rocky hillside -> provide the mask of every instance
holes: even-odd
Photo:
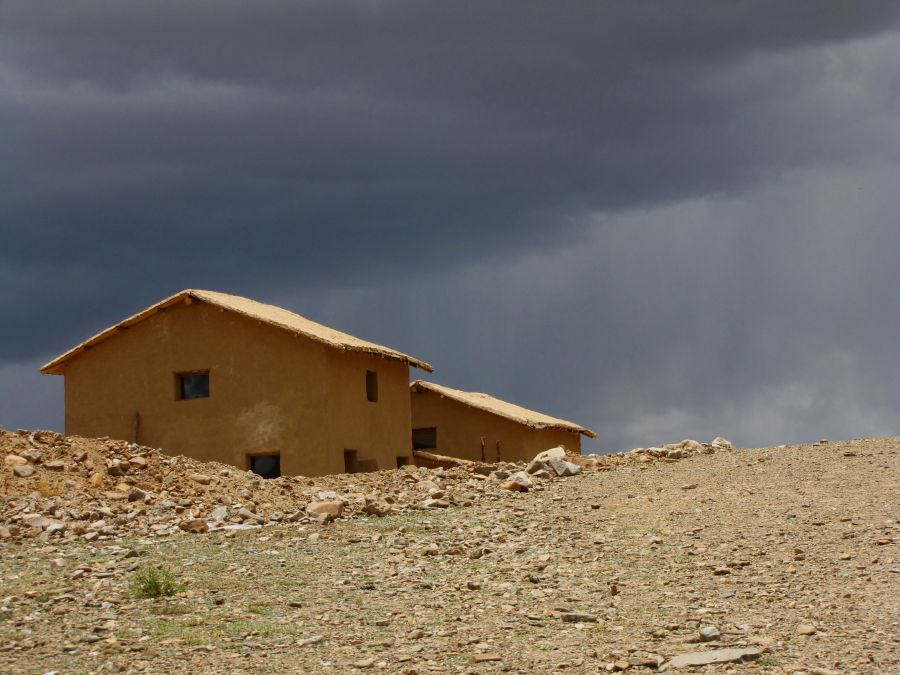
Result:
[[[697,452],[712,452],[726,440],[708,446],[693,441],[601,458],[559,455],[554,461],[566,461],[570,468],[537,462],[530,466],[511,464],[484,464],[462,461],[448,468],[405,467],[401,470],[310,478],[299,476],[267,480],[229,465],[200,461],[117,440],[65,437],[54,432],[21,430],[15,433],[0,430],[0,455],[5,461],[0,478],[0,538],[36,537],[64,544],[80,537],[92,542],[127,534],[165,536],[183,531],[197,533],[218,529],[237,530],[284,522],[306,522],[362,515],[384,516],[412,509],[446,508],[452,505],[470,506],[481,499],[507,491],[541,490],[544,482],[576,473],[583,466],[599,470],[630,462],[673,461]]]
[[[61,437],[44,432],[4,433],[0,561],[0,672],[363,672],[647,672],[696,668],[703,672],[900,673],[900,562],[897,557],[900,438],[758,449],[688,442],[597,459],[550,456],[527,467],[467,465],[442,469],[411,468],[374,474],[265,481],[223,465],[202,464],[122,443]],[[149,570],[171,574],[171,596],[138,598],[139,580]]]

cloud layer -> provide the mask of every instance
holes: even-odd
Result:
[[[26,5],[0,5],[0,221],[0,313],[11,320],[0,334],[0,424],[61,426],[58,386],[32,374],[31,365],[136,310],[182,287],[209,287],[273,301],[349,331],[406,350],[436,364],[435,380],[501,395],[596,428],[602,450],[724,432],[747,444],[816,437],[889,433],[900,393],[890,374],[896,360],[897,214],[899,9],[895,2],[790,4],[774,2],[616,3],[493,3],[229,2],[181,4],[72,2],[54,12]]]

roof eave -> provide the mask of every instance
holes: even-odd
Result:
[[[193,289],[185,289],[98,333],[92,337],[60,355],[40,368],[41,374],[64,375],[65,367],[67,362],[90,347],[122,330],[131,326],[158,312],[180,302],[186,298],[190,298],[251,318],[252,316],[236,309],[219,304]],[[342,348],[347,350],[373,354],[400,361],[427,372],[433,372],[433,368],[430,364],[389,348],[384,348],[385,352],[369,352],[365,349],[355,349],[351,347],[338,347],[312,334],[302,333],[307,338],[333,348]],[[292,329],[277,323],[269,323],[274,327],[278,327],[288,330]]]
[[[538,430],[545,429],[561,430],[578,434],[582,434],[589,438],[596,438],[596,433],[589,429],[575,424],[548,424],[532,422],[475,404],[469,400],[458,398],[447,392],[429,386],[429,382],[422,380],[416,380],[410,383],[410,388],[417,393],[425,391],[446,397],[462,405],[507,419],[527,427]]]

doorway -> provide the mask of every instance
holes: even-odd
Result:
[[[358,451],[345,449],[344,452],[344,472],[349,474],[352,473],[356,473],[359,471],[358,460]]]

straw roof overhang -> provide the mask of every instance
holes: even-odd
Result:
[[[572,422],[560,419],[507,402],[484,393],[462,391],[433,383],[420,380],[416,380],[409,385],[413,392],[429,391],[471,407],[497,415],[534,429],[558,429],[582,434],[593,439],[597,435],[591,430]]]
[[[428,372],[433,372],[432,365],[398,351],[357,338],[314,322],[290,311],[242,297],[213,291],[188,289],[175,294],[108,328],[64,353],[40,368],[43,374],[63,374],[66,364],[84,351],[155,314],[180,303],[190,304],[195,301],[206,303],[259,321],[344,351],[367,353],[402,362]]]

